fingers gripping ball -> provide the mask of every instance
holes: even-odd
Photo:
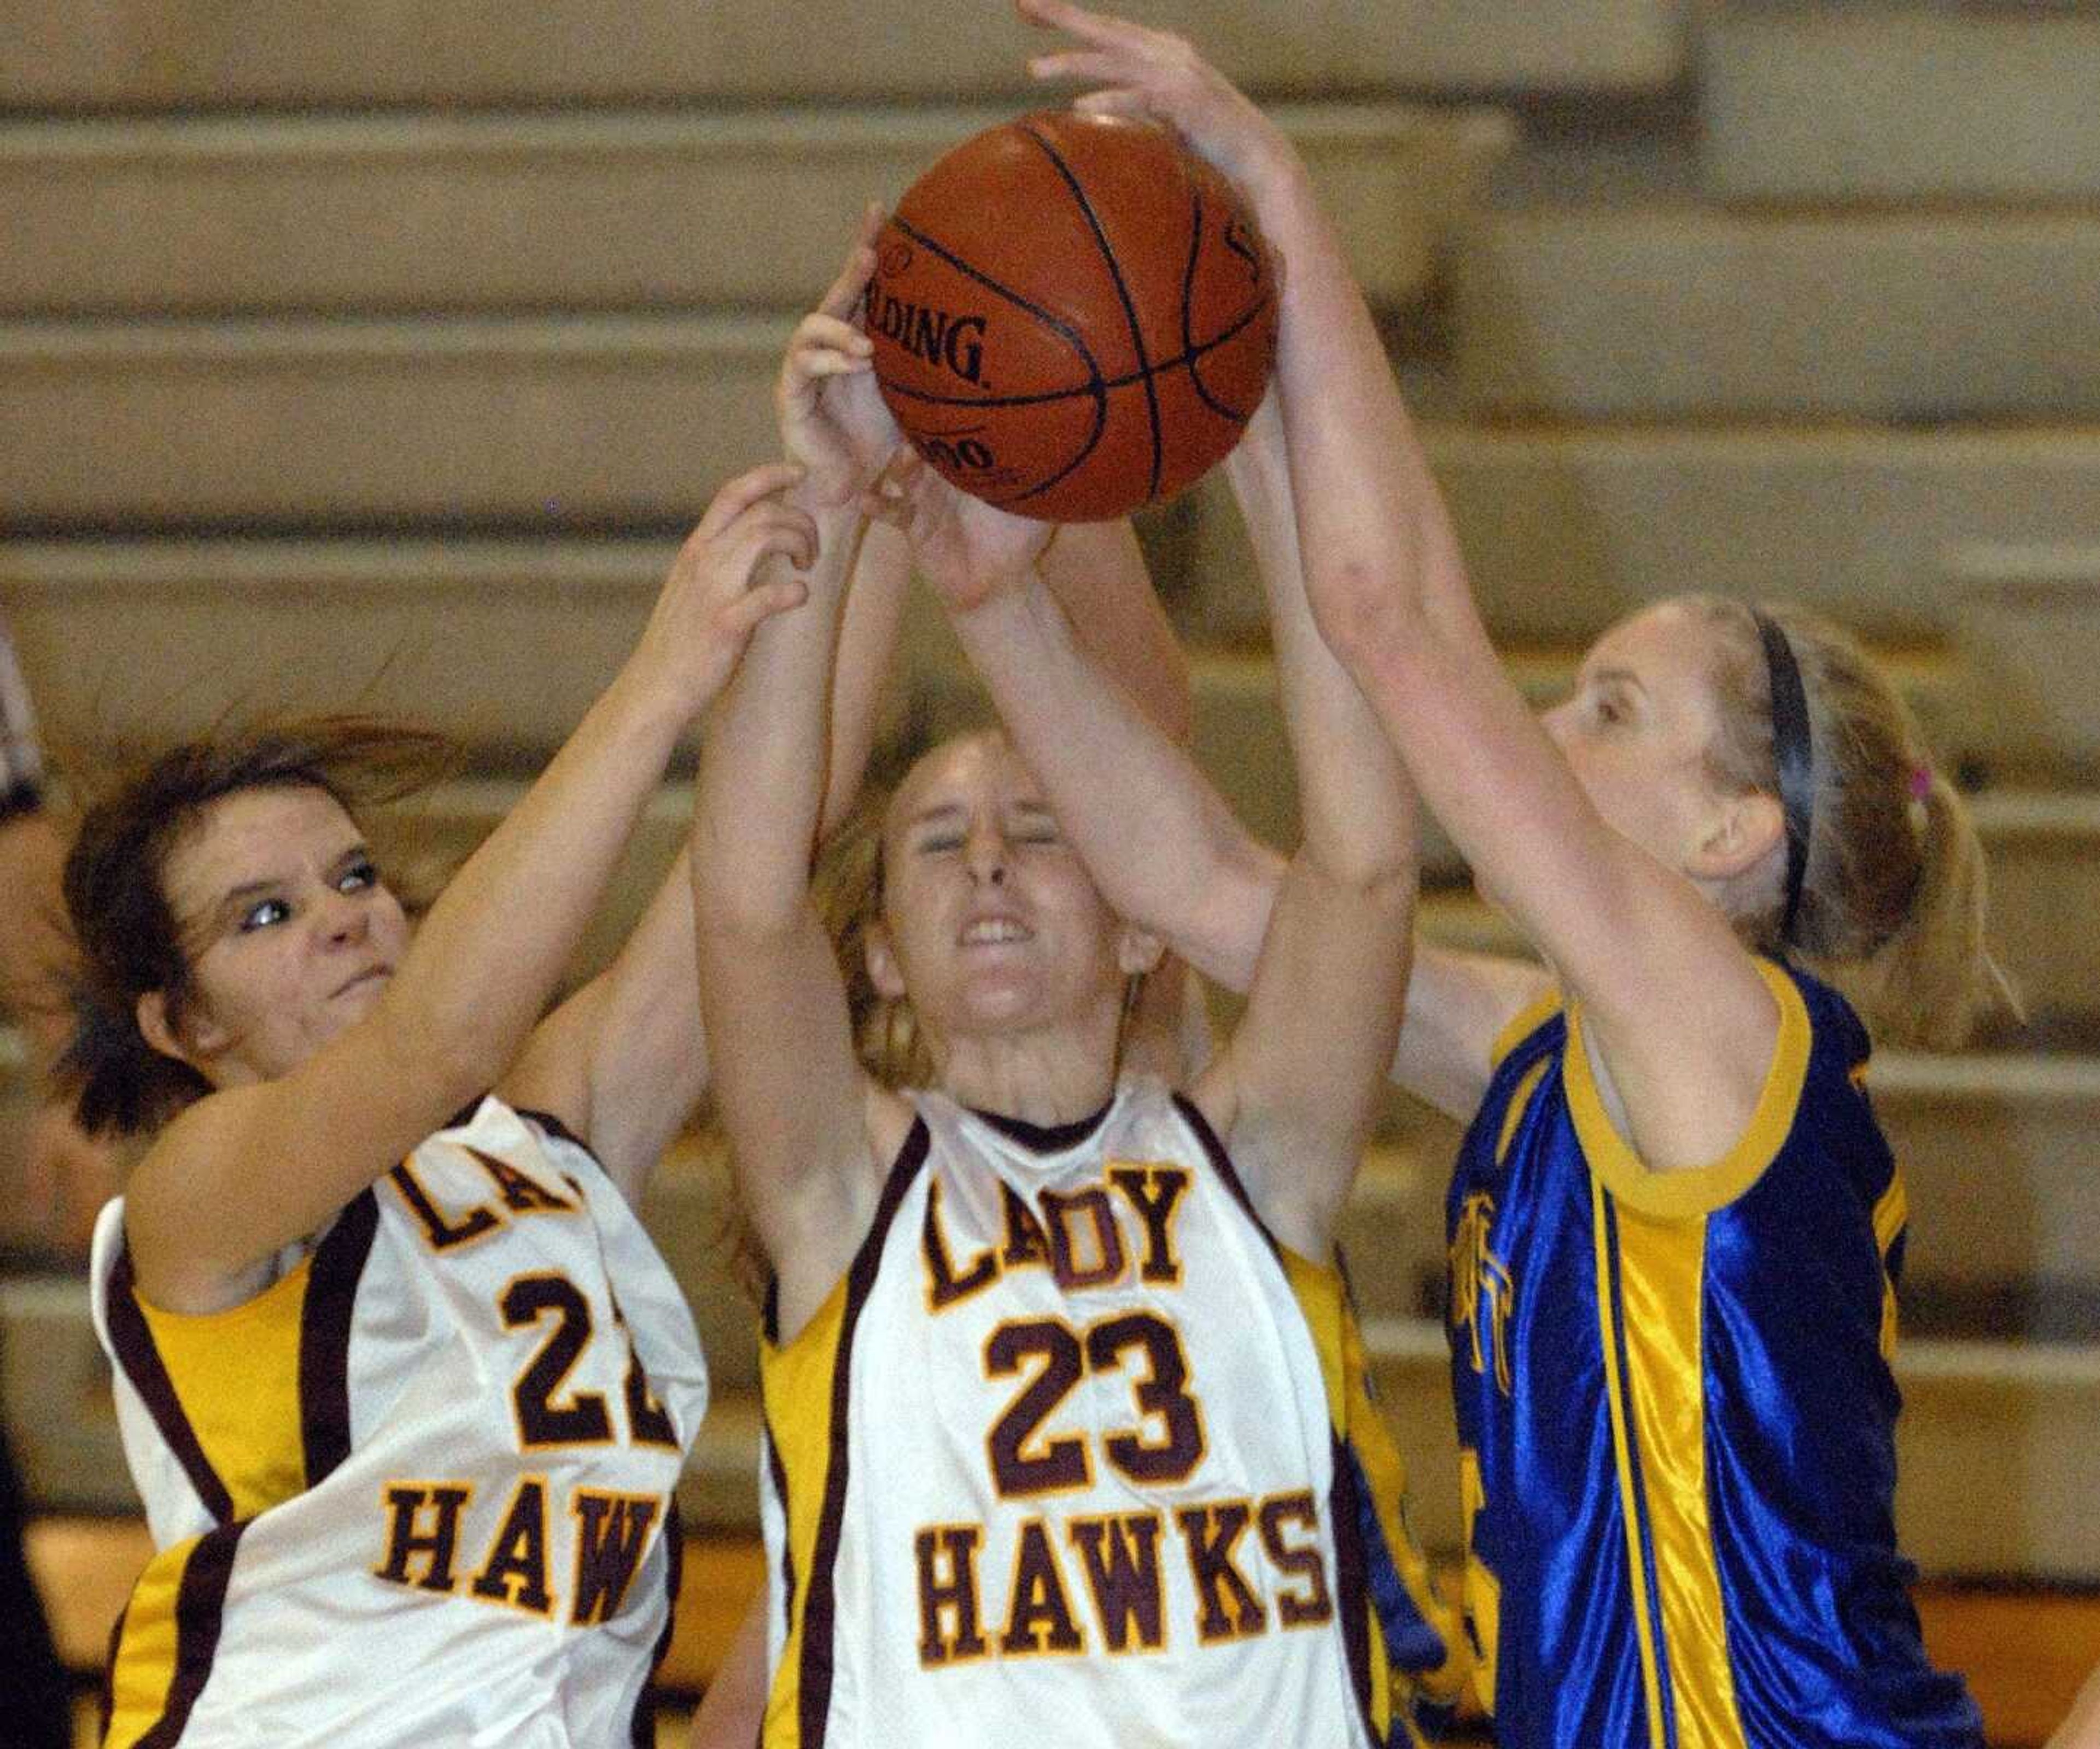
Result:
[[[974,136],[941,159],[905,193],[880,236],[865,309],[877,378],[891,412],[920,456],[960,489],[1021,515],[1053,521],[1108,520],[1180,491],[1230,451],[1264,394],[1276,351],[1277,303],[1268,252],[1238,194],[1222,175],[1149,123],[1060,111],[1029,116]]]

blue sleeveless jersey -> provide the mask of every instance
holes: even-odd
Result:
[[[1759,962],[1782,1012],[1775,1058],[1749,1130],[1727,1157],[1705,1168],[1659,1174],[1643,1167],[1608,1120],[1582,1044],[1580,1013],[1542,1004],[1507,1032],[1487,1097],[1465,1138],[1449,1197],[1449,1329],[1468,1544],[1467,1614],[1479,1659],[1476,1679],[1503,1749],[1979,1749],[1982,1721],[1959,1678],[1934,1672],[1925,1657],[1893,1527],[1896,1387],[1890,1368],[1905,1214],[1901,1181],[1861,1084],[1868,1045],[1857,1016],[1836,992],[1802,974]]]

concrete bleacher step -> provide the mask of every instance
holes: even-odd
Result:
[[[574,102],[847,99],[933,102],[1027,90],[1025,58],[1050,42],[995,2],[960,12],[907,0],[872,0],[827,15],[819,53],[802,15],[772,0],[631,0],[613,20],[589,0],[551,0],[528,9],[492,7],[475,0],[386,0],[347,9],[321,0],[111,0],[92,7],[51,7],[41,0],[4,0],[0,38],[14,46],[0,66],[0,106],[52,110],[443,103],[465,107]],[[1270,93],[1324,88],[1420,91],[1520,88],[1648,91],[1670,84],[1686,62],[1678,0],[1336,0],[1307,6],[1280,0],[1140,0],[1127,9],[1145,23],[1188,32],[1242,82]]]
[[[1704,172],[1709,191],[1725,200],[1857,202],[1977,199],[2014,201],[2087,201],[2100,192],[2100,126],[2096,126],[2091,93],[2100,83],[2100,20],[2071,8],[1963,8],[1900,0],[1869,6],[1712,7],[1701,28],[1698,70]]]
[[[1882,640],[1915,643],[1949,636],[1965,603],[1951,557],[1957,547],[2042,540],[2100,547],[2100,426],[1916,431],[1846,426],[1470,424],[1435,420],[1423,432],[1487,621],[1504,639],[1543,643],[1585,640],[1619,616],[1663,595],[1697,590],[1799,600]],[[1203,607],[1220,636],[1259,625],[1262,610],[1250,553],[1221,481],[1198,488],[1192,570],[1205,581]],[[1623,339],[1639,345],[1643,334],[1630,324]]]
[[[390,537],[0,539],[0,589],[44,718],[59,744],[84,753],[125,736],[153,738],[201,727],[232,711],[359,708],[427,717],[473,745],[552,749],[574,724],[639,634],[676,545],[670,536],[417,537],[406,529]],[[2033,607],[2081,598],[2077,572],[2045,594],[2016,554],[1981,550],[1946,566],[1953,580],[1938,612],[1949,623],[1961,599],[2027,607],[2026,617],[1972,618],[1976,671],[1947,624],[1932,626],[1921,642],[1876,642],[1944,760],[1974,757],[2000,770],[2078,762],[2089,740],[2076,683],[2035,691],[2030,643],[2058,654],[2073,647],[2067,633]],[[1222,766],[1244,758],[1250,824],[1266,834],[1288,820],[1292,784],[1273,727],[1269,671],[1252,641],[1260,629],[1242,605],[1256,593],[1237,521],[1203,516],[1185,578],[1163,569],[1159,581],[1198,658],[1202,741]],[[1531,697],[1548,699],[1570,682],[1577,647],[1641,597],[1578,573],[1562,599],[1524,598],[1506,579],[1483,576],[1480,594],[1512,670]],[[928,604],[917,600],[911,618],[913,659],[937,730],[973,708],[959,653]],[[704,502],[707,476],[698,464],[685,486],[660,485],[666,529]],[[1839,601],[1848,621],[1873,627],[1873,595]],[[1485,511],[1492,474],[1465,488]],[[1926,609],[1891,603],[1914,624]]]
[[[2087,212],[1752,213],[1696,204],[1598,202],[1485,214],[1457,257],[1453,280],[1457,367],[1470,404],[1481,414],[1543,413],[1593,419],[1851,418],[1935,421],[1961,418],[2079,419],[2100,413],[2100,219]]]
[[[407,519],[522,520],[540,528],[663,514],[695,517],[719,480],[779,453],[769,394],[792,321],[786,316],[637,315],[400,320],[358,319],[0,325],[0,402],[9,408],[14,436],[0,462],[0,497],[13,524],[367,523]]]
[[[598,112],[66,120],[0,125],[0,228],[11,242],[0,263],[0,310],[38,314],[414,310],[727,304],[803,308],[827,286],[867,201],[889,201],[947,148],[1015,113],[1008,107]],[[1303,151],[1366,289],[1378,302],[1399,304],[1421,294],[1436,250],[1513,130],[1500,112],[1327,102],[1277,105],[1272,113]]]
[[[25,670],[34,676],[40,713],[55,749],[79,758],[117,742],[193,734],[226,716],[353,709],[429,720],[476,749],[527,748],[543,757],[561,742],[634,645],[677,546],[670,539],[395,539],[0,541],[0,590]]]

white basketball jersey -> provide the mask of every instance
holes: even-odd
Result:
[[[763,1741],[767,1749],[891,1749],[900,1744],[997,1749],[1039,1738],[1063,1749],[1139,1749],[1165,1745],[1361,1749],[1387,1698],[1383,1672],[1374,1685],[1357,1537],[1357,1468],[1343,1459],[1321,1353],[1293,1288],[1297,1264],[1271,1243],[1201,1115],[1154,1082],[1127,1082],[1096,1120],[1050,1132],[972,1114],[939,1095],[917,1095],[918,1120],[888,1180],[871,1230],[839,1288],[801,1332],[763,1353],[773,1681]]]
[[[523,1116],[492,1097],[354,1200],[311,1248],[295,1248],[274,1284],[239,1308],[203,1317],[150,1308],[135,1294],[118,1200],[99,1219],[92,1260],[97,1327],[114,1363],[121,1431],[159,1552],[139,1582],[113,1641],[110,1747],[499,1745],[514,1749],[628,1742],[648,1676],[667,1639],[677,1564],[673,1491],[707,1404],[706,1375],[688,1307],[654,1245],[594,1159],[550,1120]]]

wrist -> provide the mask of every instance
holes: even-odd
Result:
[[[657,660],[646,647],[637,650],[606,687],[585,716],[602,733],[639,757],[649,757],[660,745],[665,758],[680,736],[699,719],[712,695],[695,697],[691,687],[681,684],[682,671],[678,665]]]

